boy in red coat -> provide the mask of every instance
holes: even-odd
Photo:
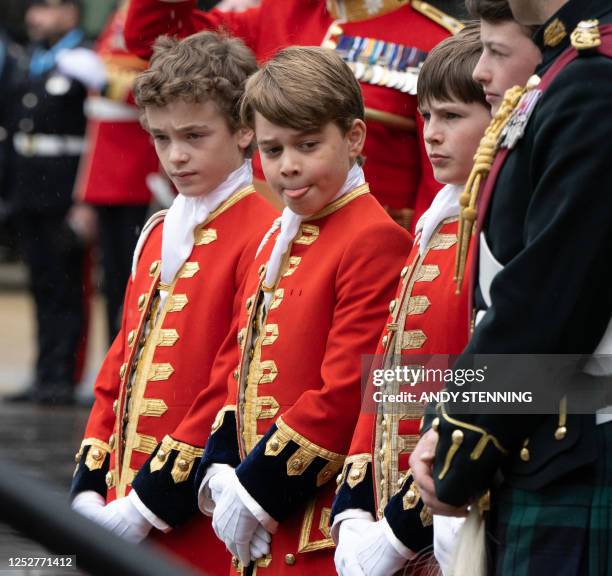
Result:
[[[142,232],[134,256],[132,274],[127,287],[122,326],[102,366],[95,388],[96,399],[80,450],[72,488],[74,508],[130,540],[139,541],[148,535],[209,575],[225,574],[229,566],[229,557],[212,533],[209,520],[198,513],[193,481],[209,428],[225,397],[225,387],[214,387],[215,373],[229,369],[222,347],[224,339],[236,340],[236,317],[246,276],[258,244],[276,212],[254,192],[249,154],[253,132],[239,122],[238,105],[247,77],[257,69],[253,54],[239,41],[204,32],[181,41],[168,38],[158,40],[150,69],[138,78],[135,88],[136,102],[144,111],[144,123],[154,141],[159,160],[180,193],[168,211],[153,216]],[[208,551],[204,556],[197,551],[204,541]]]
[[[266,236],[248,275],[238,323],[238,345],[234,345],[235,363],[227,373],[228,397],[214,424],[200,468],[200,509],[213,515],[213,528],[236,558],[235,566],[245,574],[335,575],[328,521],[334,489],[333,479],[342,466],[359,411],[361,396],[361,357],[374,351],[378,332],[382,328],[397,277],[411,243],[408,233],[392,221],[370,193],[359,163],[365,137],[364,111],[359,86],[348,66],[335,53],[319,48],[291,48],[281,51],[248,81],[242,108],[244,121],[254,126],[267,182],[286,204],[283,215]]]

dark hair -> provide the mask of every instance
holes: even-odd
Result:
[[[511,21],[518,23],[515,19],[507,0],[465,0],[466,7],[470,15],[475,18],[484,20],[491,23],[496,24]],[[526,35],[531,37],[539,26],[530,26],[520,25]]]
[[[345,62],[333,51],[319,47],[289,47],[279,52],[248,80],[241,106],[242,123],[254,127],[254,113],[258,112],[272,123],[301,131],[309,131],[318,129],[330,121],[335,123],[344,132],[349,130],[354,120],[364,118],[364,107],[360,87],[352,72]]]
[[[137,105],[141,108],[149,106],[163,106],[174,100],[180,99],[189,102],[198,102],[214,101],[225,118],[232,133],[240,127],[239,103],[248,77],[258,69],[254,54],[241,40],[213,32],[202,32],[180,40],[167,36],[158,37],[154,45],[154,52],[149,69],[136,78],[134,93]]]
[[[456,99],[465,103],[471,103],[476,102],[488,107],[482,87],[473,79],[472,74],[480,57],[482,50],[479,32],[479,26],[475,23],[469,23],[459,33],[444,40],[434,47],[426,58],[418,77],[417,90],[418,99],[421,104],[430,100],[447,101]]]

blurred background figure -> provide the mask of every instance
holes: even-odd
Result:
[[[103,289],[106,303],[107,332],[109,345],[119,330],[124,291],[131,267],[132,255],[148,210],[151,194],[147,186],[147,177],[158,172],[158,161],[148,135],[139,125],[139,113],[133,102],[131,89],[135,78],[147,66],[145,62],[126,51],[123,30],[128,1],[123,1],[111,16],[96,45],[95,50],[81,47],[63,51],[58,57],[58,70],[64,75],[86,86],[90,91],[84,106],[87,118],[86,151],[82,158],[74,196],[80,204],[74,207],[71,213],[73,226],[85,233],[91,223],[87,206],[93,206],[96,214],[99,245],[103,275]]]
[[[6,186],[9,207],[14,216],[23,255],[29,273],[30,287],[35,306],[37,345],[37,355],[33,381],[28,390],[6,398],[10,401],[50,404],[73,403],[75,385],[81,377],[87,321],[87,314],[84,295],[86,291],[86,247],[88,236],[72,228],[68,217],[72,204],[72,193],[80,156],[84,148],[85,119],[82,106],[86,95],[85,86],[58,72],[57,58],[60,51],[83,45],[84,34],[79,27],[80,6],[77,0],[30,0],[25,17],[26,30],[29,39],[27,67],[22,66],[14,75],[8,94],[9,101],[6,108],[8,119],[6,128],[12,137],[12,149],[7,163]]]

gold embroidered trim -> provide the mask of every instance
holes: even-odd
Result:
[[[258,375],[257,380],[258,384],[265,384],[272,383],[276,378],[278,374],[278,370],[276,365],[273,360],[267,360],[258,363]]]
[[[297,269],[301,261],[301,257],[293,256],[289,257],[288,264],[287,268],[282,275],[282,277],[288,277],[292,275]],[[271,286],[270,291],[271,291],[275,288]]]
[[[579,51],[587,50],[591,50],[601,45],[601,39],[598,20],[594,19],[591,20],[581,21],[574,30],[571,35],[571,41],[572,47]]]
[[[317,239],[319,235],[320,231],[319,227],[314,225],[306,224],[302,224],[300,228],[301,234],[294,242],[295,244],[306,245],[312,245]]]
[[[200,269],[198,261],[192,261],[194,262],[189,261],[184,263],[181,269],[178,274],[178,277],[182,279],[186,279],[194,277],[198,273]]]
[[[398,440],[398,448],[400,453],[412,453],[414,450],[420,438],[419,434],[408,434],[406,435],[399,435]],[[421,405],[417,405],[418,414],[415,416],[420,417],[423,411],[423,407]],[[401,419],[408,419],[408,416],[407,416]]]
[[[431,303],[427,296],[414,296],[409,298],[407,311],[407,315],[419,315],[424,313],[429,307]]]
[[[273,344],[277,339],[279,335],[279,331],[278,324],[267,324],[264,328],[265,335],[262,339],[261,345],[265,346]]]
[[[403,6],[409,3],[409,0],[380,0],[375,4],[367,3],[362,0],[327,0],[327,9],[332,18],[350,22],[365,20],[380,16],[389,12],[394,11]]]
[[[457,243],[457,238],[456,234],[436,234],[432,239],[429,246],[430,250],[446,250],[453,246]]]
[[[244,188],[238,191],[231,196],[209,215],[208,219],[201,225],[204,226],[210,222],[215,218],[227,210],[241,200],[246,197],[256,192],[255,188],[251,185],[249,185]]]
[[[273,296],[271,300],[269,309],[272,310],[278,308],[282,302],[284,297],[284,288],[280,288],[275,291]]]
[[[346,482],[352,489],[359,484],[364,481],[366,474],[368,465],[372,460],[370,454],[357,454],[346,459],[345,466],[348,471],[348,465],[351,464],[350,472],[349,470],[348,473]]]
[[[152,473],[160,470],[168,459],[172,450],[178,452],[171,471],[171,476],[176,485],[187,480],[193,467],[196,458],[201,458],[205,449],[172,439],[169,435],[166,435],[162,441],[155,458],[150,461],[150,469]]]
[[[560,44],[567,35],[566,28],[564,24],[559,18],[556,18],[545,28],[543,37],[545,46],[550,47],[554,47]]]
[[[427,17],[444,28],[452,34],[456,34],[464,28],[464,24],[458,20],[427,3],[419,0],[412,0],[411,3],[413,9]]]
[[[163,381],[168,380],[173,373],[174,369],[170,363],[151,363],[149,367],[147,378],[148,381]]]
[[[368,184],[365,183],[331,203],[316,214],[303,220],[303,222],[309,222],[330,215],[355,199],[370,192]]]
[[[431,526],[433,523],[433,516],[431,511],[429,507],[425,505],[424,504],[419,516],[420,516],[421,521],[422,525],[425,527]]]
[[[174,346],[179,339],[179,335],[176,329],[161,329],[158,336],[157,345],[163,347],[170,347]]]
[[[417,349],[421,348],[427,339],[427,337],[422,330],[411,330],[403,332],[402,337],[402,341],[401,346],[402,350]]]
[[[167,405],[163,399],[156,399],[144,398],[140,406],[139,414],[142,416],[155,417],[161,417],[168,409]]]
[[[157,446],[158,442],[156,437],[148,435],[142,435],[137,433],[135,436],[135,444],[133,449],[136,451],[147,454],[151,454]]]
[[[440,271],[438,265],[433,264],[429,265],[423,265],[416,274],[415,282],[432,282],[440,275]]]
[[[236,410],[236,405],[227,405],[222,408],[217,414],[211,427],[211,434],[216,432],[222,425],[225,417],[226,412],[232,411],[235,412]]]
[[[316,454],[305,448],[299,447],[288,460],[286,466],[288,476],[299,476],[305,471],[315,458]]]
[[[317,475],[317,479],[316,484],[318,488],[328,482],[340,469],[341,465],[336,462],[331,461],[326,464]]]
[[[327,548],[332,548],[334,545],[332,538],[328,536],[323,539],[311,541],[310,538],[310,534],[313,522],[316,502],[315,499],[311,499],[308,504],[304,516],[300,533],[298,552],[301,553],[311,552]],[[322,509],[321,516],[323,517],[325,509]],[[325,532],[321,532],[325,535]]]
[[[256,419],[269,419],[274,417],[278,412],[280,407],[278,403],[273,396],[261,396],[257,398],[256,405]]]
[[[174,312],[178,312],[182,311],[184,307],[188,304],[188,298],[186,294],[177,294],[168,296],[167,301],[168,311],[169,313]]]
[[[414,509],[417,505],[420,499],[420,493],[418,487],[415,482],[412,482],[409,488],[404,495],[402,499],[402,506],[404,511]]]
[[[194,246],[208,245],[217,240],[217,233],[216,229],[210,228],[197,228],[194,232]]]
[[[111,452],[111,448],[109,444],[94,437],[83,439],[79,450],[75,456],[75,460],[78,464],[82,457],[84,450],[87,446],[90,446],[85,462],[85,465],[89,471],[101,469],[104,463],[107,454]]]

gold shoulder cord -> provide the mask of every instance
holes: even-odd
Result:
[[[460,216],[454,280],[457,284],[456,293],[460,294],[465,271],[468,250],[470,239],[477,216],[477,203],[480,189],[482,184],[490,172],[497,150],[499,138],[526,89],[519,86],[515,86],[507,90],[501,105],[485,132],[474,157],[474,165],[468,178],[464,191],[460,197],[461,212]]]

